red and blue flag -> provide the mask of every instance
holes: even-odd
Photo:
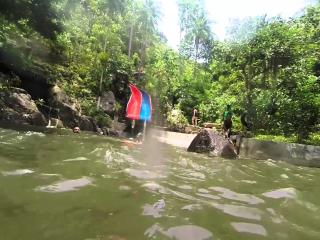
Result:
[[[145,91],[141,90],[131,83],[129,86],[131,91],[131,95],[127,105],[126,113],[127,111],[126,117],[127,117],[133,120],[136,120],[151,121],[152,110],[152,106],[151,99],[150,95],[145,92]]]

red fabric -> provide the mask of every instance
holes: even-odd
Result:
[[[142,97],[140,90],[134,85],[130,84],[129,86],[131,91],[131,95],[127,105],[127,111],[126,117],[127,117],[133,120],[137,120],[140,119],[140,113],[141,109]]]

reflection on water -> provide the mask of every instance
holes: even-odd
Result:
[[[81,177],[83,178],[72,180],[67,180],[55,183],[50,185],[44,186],[40,186],[36,188],[37,191],[48,192],[61,192],[74,191],[86,186],[92,183],[92,181],[90,178],[86,177]]]
[[[155,203],[154,205],[146,204],[143,207],[143,215],[148,216],[152,216],[156,218],[161,217],[161,212],[164,211],[165,205],[165,201],[162,199],[161,199]]]
[[[234,229],[239,232],[243,232],[256,234],[264,236],[268,235],[264,227],[258,224],[247,223],[241,222],[232,222],[231,224]]]
[[[262,194],[265,196],[271,198],[277,198],[275,199],[282,198],[296,198],[296,190],[293,188],[281,188],[283,189],[279,189],[271,191]]]
[[[245,202],[249,204],[255,204],[264,203],[264,200],[255,196],[247,194],[243,194],[237,193],[225,188],[221,187],[210,187],[209,189],[216,191],[220,193],[219,196],[220,196],[227,199],[240,201]]]
[[[63,162],[67,162],[80,161],[85,161],[90,160],[88,158],[84,157],[76,157],[78,158],[67,159],[63,160]]]
[[[224,213],[241,218],[249,219],[254,220],[261,220],[262,211],[256,208],[243,206],[227,204],[211,204],[216,208],[222,210]]]
[[[158,173],[147,170],[131,169],[126,169],[123,171],[134,177],[141,179],[151,179],[164,178],[167,177]]]
[[[71,135],[46,134],[33,132],[21,132],[0,129],[0,213],[1,233],[5,240],[18,239],[30,240],[37,239],[99,240],[114,239],[177,239],[181,240],[220,239],[312,239],[320,239],[319,225],[320,217],[320,169],[303,168],[269,160],[265,161],[239,160],[233,161],[192,153],[160,143],[149,137],[147,143],[141,144],[87,134]]]
[[[4,171],[1,173],[5,176],[12,176],[23,175],[32,173],[35,171],[28,169],[16,169],[18,170],[8,171]]]
[[[205,229],[201,227],[193,225],[184,225],[186,226],[182,226],[172,227],[168,229],[168,230],[163,233],[168,236],[172,239],[183,240],[192,240],[196,239],[203,240],[207,240],[212,239],[212,233]]]
[[[201,227],[194,225],[185,225],[172,227],[167,230],[165,230],[160,226],[157,224],[153,225],[153,226],[146,230],[145,235],[149,237],[149,238],[153,238],[157,236],[160,232],[161,235],[169,237],[169,239],[184,240],[209,240],[213,239],[213,237],[212,233],[205,229]]]

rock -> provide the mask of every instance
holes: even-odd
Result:
[[[76,116],[74,125],[75,124],[79,126],[81,130],[88,131],[96,131],[97,125],[92,117],[87,116],[83,115],[81,116]]]
[[[4,122],[16,124],[26,124],[42,126],[46,126],[47,122],[43,114],[39,110],[29,94],[25,90],[17,88],[13,88],[6,91],[1,92],[0,97],[1,106],[0,111],[0,120]]]
[[[204,122],[206,123],[203,123],[203,126],[206,128],[219,129],[220,131],[221,127],[221,124],[208,122]]]
[[[47,121],[43,114],[39,111],[36,111],[30,114],[30,120],[32,124],[32,125],[41,126],[45,126],[47,125]]]
[[[27,113],[32,113],[38,111],[38,109],[36,105],[29,94],[22,92],[19,89],[19,92],[13,92],[7,96],[7,99],[5,100],[7,104],[7,106],[17,111]]]
[[[50,125],[48,124],[49,126],[48,127],[60,128],[64,128],[63,122],[59,119],[55,118],[50,118]]]
[[[113,120],[115,121],[112,121],[111,128],[116,131],[123,132],[126,127],[126,124],[125,123],[121,123],[117,121]]]
[[[119,137],[120,136],[120,132],[115,130],[110,129],[112,130],[109,129],[109,136]]]
[[[122,134],[121,133],[120,131],[116,131],[116,130],[105,127],[103,129],[102,127],[103,135],[112,136],[118,137]]]
[[[184,132],[189,134],[193,133],[197,133],[196,134],[200,132],[201,128],[197,126],[189,125],[188,124],[185,128]]]
[[[99,135],[104,135],[104,131],[100,128],[99,127],[96,129],[96,133]]]
[[[231,141],[227,139],[223,136],[216,134],[213,130],[209,129],[203,129],[193,140],[189,146],[187,150],[187,151],[201,153],[210,153],[210,155],[215,156],[219,156],[227,158],[235,158],[237,157],[237,153],[236,148]],[[241,139],[236,136],[232,138],[237,142],[237,146],[240,146],[240,140]]]
[[[108,92],[103,93],[100,100],[100,108],[104,110],[105,112],[110,113],[114,111],[114,109],[116,102],[115,97],[112,91],[108,91]]]
[[[48,101],[51,103],[64,101],[67,98],[66,95],[59,86],[55,85],[51,87],[48,91]]]
[[[53,108],[58,109],[58,114],[60,119],[66,127],[74,127],[76,118],[80,118],[80,122],[84,122],[84,130],[89,129],[87,128],[92,129],[91,132],[94,128],[88,127],[88,122],[85,117],[81,118],[81,108],[77,101],[68,96],[65,92],[56,85],[49,90],[48,102],[51,108]]]
[[[241,145],[240,152],[240,156],[244,158],[256,159],[263,160],[271,159],[277,161],[285,161],[292,164],[303,166],[316,167],[320,167],[320,146],[316,146],[300,144],[290,143],[283,143],[279,142],[265,141],[249,138],[244,138]]]

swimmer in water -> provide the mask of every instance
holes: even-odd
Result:
[[[73,129],[73,133],[80,133],[80,128],[78,127],[74,127]]]

